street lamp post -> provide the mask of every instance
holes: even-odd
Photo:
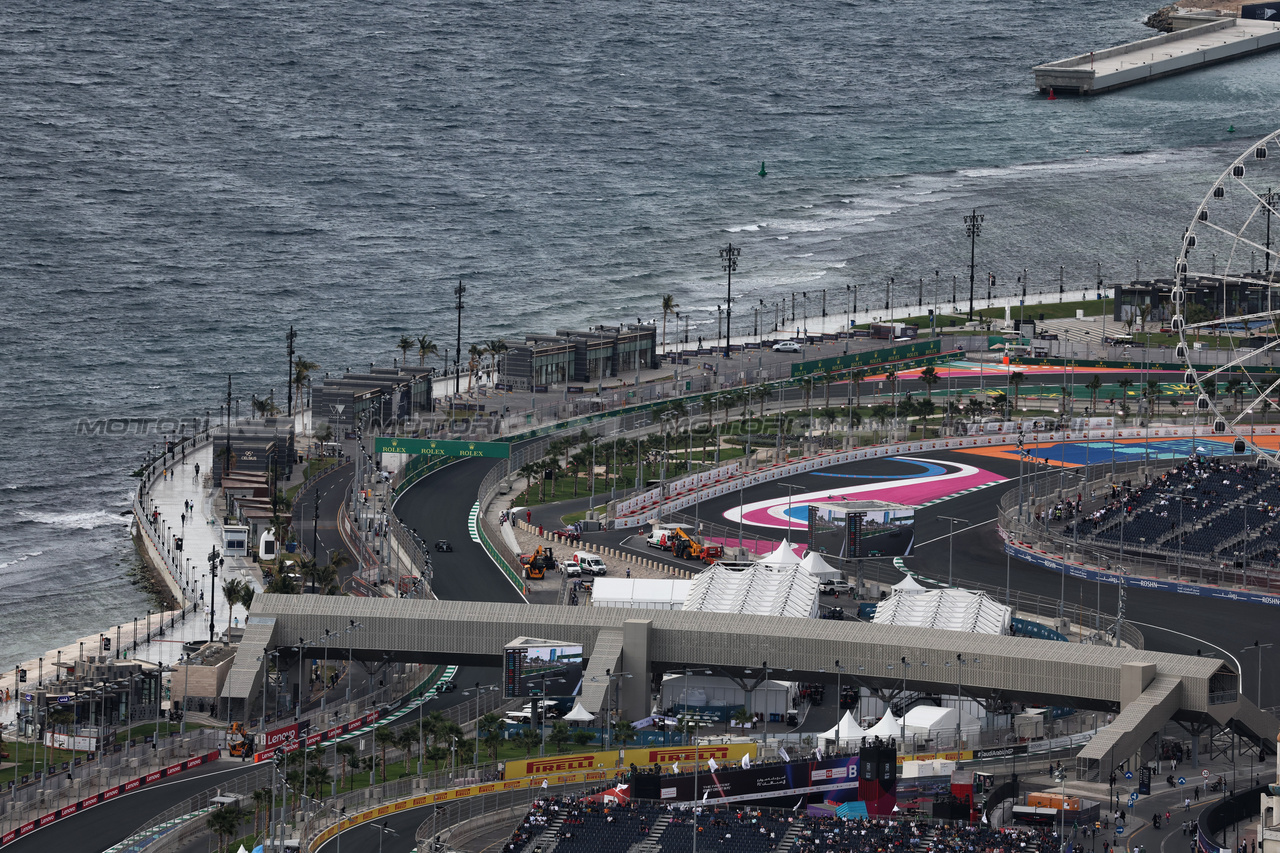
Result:
[[[964,519],[951,517],[939,516],[939,520],[946,520],[950,522],[949,541],[948,566],[948,586],[953,585],[953,559],[954,523],[969,523]]]
[[[209,643],[214,642],[215,624],[215,603],[217,569],[222,563],[217,547],[214,546],[208,556],[210,583],[209,610]]]
[[[1242,653],[1252,650],[1257,653],[1257,658],[1258,690],[1256,703],[1259,708],[1263,708],[1262,700],[1261,660],[1262,649],[1271,648],[1273,643],[1260,644],[1260,640],[1255,640],[1251,646],[1241,650]],[[1244,690],[1241,690],[1242,695]]]
[[[460,392],[460,365],[461,343],[461,326],[462,312],[464,307],[463,299],[466,289],[460,278],[458,285],[453,289],[456,297],[457,327],[455,354],[455,398]]]
[[[730,358],[730,340],[732,293],[732,273],[737,269],[737,260],[740,254],[741,250],[730,243],[727,247],[719,250],[723,270],[727,273],[727,285],[725,329],[725,339],[724,358]]]

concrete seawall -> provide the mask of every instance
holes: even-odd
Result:
[[[1226,17],[1186,29],[1037,66],[1033,69],[1036,87],[1040,93],[1094,95],[1275,49],[1280,46],[1280,23]]]

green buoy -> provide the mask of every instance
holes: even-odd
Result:
[[[1230,125],[1227,131],[1229,133],[1234,133],[1235,129],[1233,125]]]
[[[763,160],[758,174],[762,178],[767,177],[767,172],[765,168],[765,163]]]

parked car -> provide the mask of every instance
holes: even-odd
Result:
[[[577,560],[570,559],[561,564],[561,569],[567,577],[580,577],[582,574],[582,570]]]
[[[772,351],[777,352],[802,353],[802,348],[799,342],[789,340],[785,340],[777,343],[772,346]]]
[[[437,540],[434,547],[437,552],[452,552],[453,550],[451,543],[448,540],[443,539]]]
[[[833,579],[829,579],[821,582],[820,587],[820,592],[824,594],[847,594],[852,593],[853,589],[851,585],[845,580],[841,579],[837,580]]]
[[[554,531],[553,535],[560,537],[570,542],[575,543],[579,542],[581,538],[580,532],[572,528],[565,528],[560,530]]]

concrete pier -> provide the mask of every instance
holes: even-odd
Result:
[[[1280,22],[1226,18],[1220,18],[1182,30],[1034,67],[1035,84],[1040,93],[1048,95],[1051,89],[1056,94],[1094,95],[1274,49],[1280,46]]]

